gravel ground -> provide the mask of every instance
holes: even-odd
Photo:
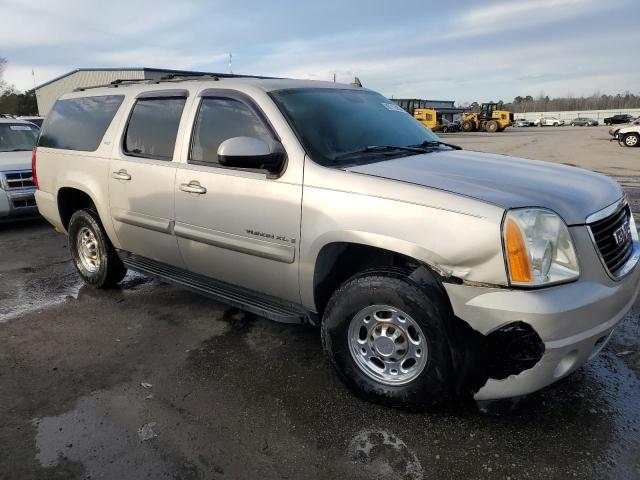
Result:
[[[317,329],[273,323],[161,283],[131,273],[119,289],[97,292],[82,286],[69,261],[66,239],[40,220],[0,226],[0,479],[87,478],[126,479],[155,478],[205,479],[218,478],[354,478],[399,479],[444,478],[581,478],[640,479],[640,308],[634,307],[599,357],[563,381],[518,401],[483,405],[451,405],[430,413],[415,413],[379,407],[356,398],[342,386],[322,355]],[[542,131],[529,141],[541,149],[537,155],[529,143],[517,149],[518,138],[535,134],[514,130],[491,136],[447,136],[468,148],[542,158],[551,151],[542,138],[564,145],[563,134],[597,136],[602,129],[563,129]],[[597,147],[628,156],[596,169],[609,170],[619,164],[627,181],[636,188],[635,160],[640,152],[593,140]],[[586,153],[595,148],[587,145],[574,155],[589,163]]]

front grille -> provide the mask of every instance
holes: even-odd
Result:
[[[14,208],[21,208],[32,207],[36,206],[36,202],[35,199],[31,198],[32,199],[27,199],[13,200],[12,203]]]
[[[24,188],[35,187],[31,170],[23,170],[25,171],[7,172],[4,173],[4,183],[7,190]]]
[[[630,234],[624,236],[621,241],[616,239],[615,232],[619,232],[622,227],[626,224],[628,229],[631,214],[629,206],[625,205],[622,209],[602,220],[589,224],[590,229],[597,247],[602,259],[610,273],[615,276],[631,256],[633,252],[633,240]]]

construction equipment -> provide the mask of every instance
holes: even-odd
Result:
[[[452,131],[459,131],[459,123],[450,122],[443,118],[442,113],[432,109],[420,108],[416,108],[413,113],[414,118],[433,131],[437,132],[441,131],[445,133]]]
[[[463,132],[482,131],[486,131],[491,133],[503,131],[507,127],[511,125],[514,119],[513,113],[505,110],[498,110],[498,103],[483,103],[479,112],[462,113],[462,128]]]

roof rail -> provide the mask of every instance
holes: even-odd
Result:
[[[78,87],[72,91],[76,92],[99,88],[117,88],[121,86],[126,86],[134,84],[146,83],[151,84],[158,84],[164,82],[177,82],[193,80],[210,80],[217,81],[223,78],[242,78],[265,79],[283,79],[280,77],[258,76],[237,74],[217,73],[192,73],[182,74],[172,73],[163,76],[158,79],[118,79],[106,84],[83,87]]]

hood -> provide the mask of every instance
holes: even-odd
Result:
[[[609,177],[578,168],[552,163],[470,151],[445,150],[394,159],[371,164],[347,168],[348,171],[420,185],[471,197],[505,208],[532,207],[546,207],[558,213],[568,225],[584,224],[589,215],[619,200],[623,194],[619,185]]]
[[[32,151],[7,152],[0,152],[0,171],[19,170],[31,170],[31,165]]]

